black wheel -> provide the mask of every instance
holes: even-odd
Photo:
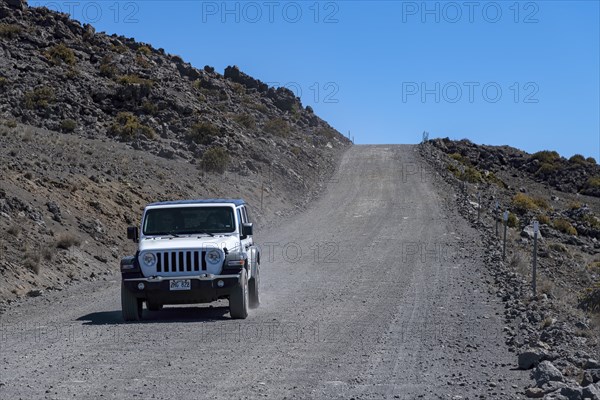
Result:
[[[260,286],[260,280],[259,267],[256,263],[255,275],[249,280],[249,307],[253,309],[259,307],[260,303],[260,294],[259,290]]]
[[[121,295],[122,313],[124,321],[140,321],[142,318],[143,300],[136,298],[122,283],[121,290]]]
[[[242,269],[240,276],[240,285],[230,294],[229,301],[230,314],[231,318],[236,319],[246,319],[248,315],[248,300],[249,295],[247,275],[246,270]]]
[[[146,306],[149,311],[153,311],[154,312],[160,311],[163,309],[163,305],[149,302],[146,302]]]

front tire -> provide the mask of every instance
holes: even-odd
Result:
[[[246,319],[248,315],[248,311],[249,295],[247,273],[245,269],[242,269],[240,276],[240,284],[231,294],[229,298],[229,302],[230,314],[231,318],[236,319]]]
[[[127,289],[122,282],[121,289],[121,294],[122,314],[124,321],[141,321],[142,317],[143,304],[143,300],[137,298]]]
[[[259,290],[260,286],[260,276],[258,264],[257,263],[255,270],[255,274],[249,281],[249,307],[252,309],[258,308],[260,304],[260,294]]]

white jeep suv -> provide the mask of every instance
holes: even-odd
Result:
[[[244,320],[248,314],[248,309],[259,306],[259,274],[260,252],[253,242],[253,226],[249,219],[246,204],[243,200],[212,199],[208,200],[189,200],[154,203],[147,205],[144,211],[141,228],[129,227],[127,231],[128,238],[138,243],[138,250],[135,256],[124,257],[121,261],[122,284],[121,295],[123,317],[125,321],[141,321],[144,301],[148,310],[157,311],[167,304],[187,304],[212,302],[221,299],[229,299],[230,317]]]

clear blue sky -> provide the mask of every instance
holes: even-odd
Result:
[[[135,38],[179,55],[196,66],[212,65],[222,73],[227,65],[237,65],[245,72],[264,81],[288,86],[302,96],[303,105],[311,105],[317,113],[345,135],[350,130],[358,143],[417,143],[425,130],[433,137],[468,138],[478,143],[511,145],[532,152],[543,149],[554,149],[567,156],[577,153],[600,158],[600,34],[599,30],[600,10],[598,1],[481,2],[363,1],[140,1],[134,2],[96,1],[30,1],[30,5],[43,5],[71,13],[76,19],[91,23],[99,30]]]

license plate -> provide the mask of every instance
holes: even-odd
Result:
[[[173,291],[191,290],[191,280],[187,279],[189,280],[170,280],[170,290]]]

